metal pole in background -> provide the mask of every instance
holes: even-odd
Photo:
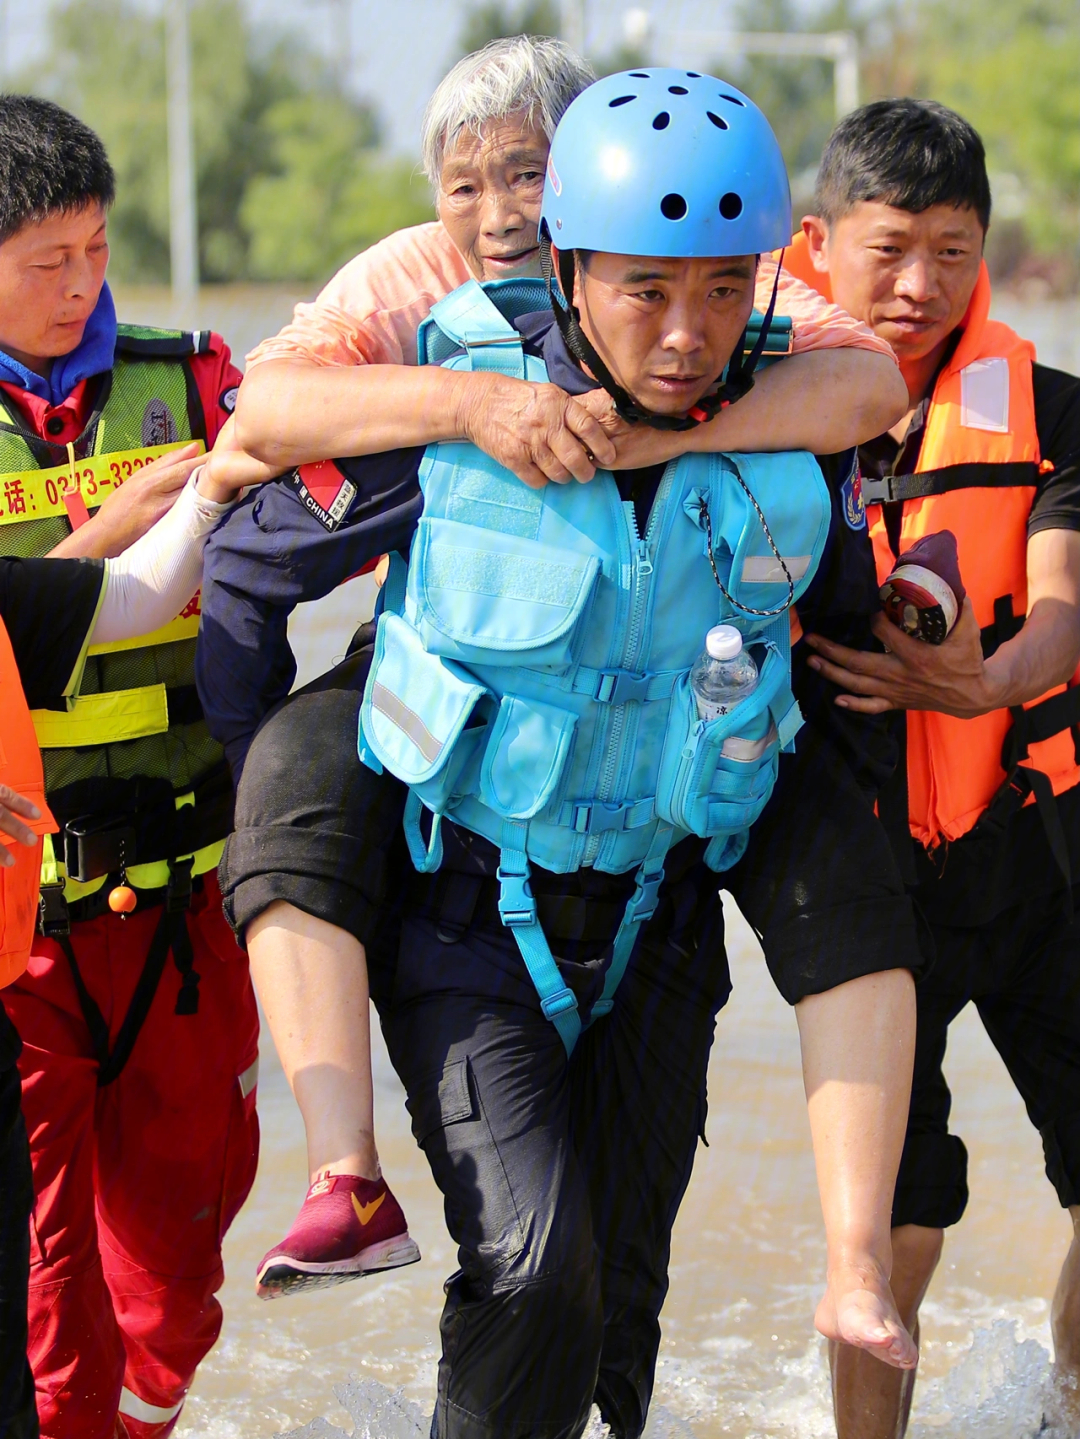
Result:
[[[793,57],[816,56],[832,61],[834,69],[834,105],[837,120],[857,107],[859,102],[859,48],[857,36],[852,32],[705,32],[687,31],[673,33],[671,40],[688,44],[699,52],[746,54]]]
[[[188,0],[164,0],[166,28],[167,112],[170,230],[170,261],[173,304],[177,324],[194,325],[199,284],[196,191],[191,109],[190,48]]]
[[[562,0],[562,31],[565,42],[580,54],[584,54],[587,40],[587,0]]]
[[[10,41],[10,27],[9,0],[0,0],[0,87],[4,87],[13,68],[9,59]]]

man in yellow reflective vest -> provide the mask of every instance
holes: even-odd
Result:
[[[221,751],[206,731],[192,681],[198,595],[153,636],[90,648],[77,696],[45,696],[34,713],[49,805],[60,828],[45,844],[40,925],[26,974],[3,992],[4,1007],[22,1038],[22,1101],[32,1148],[36,1210],[31,1228],[30,1350],[42,1434],[54,1439],[165,1435],[174,1425],[197,1366],[220,1328],[221,1240],[254,1178],[258,1137],[254,1106],[258,1023],[245,960],[223,919],[214,870],[231,823],[230,783]],[[166,510],[230,415],[239,377],[221,337],[118,325],[106,283],[106,218],[115,180],[99,138],[73,117],[45,101],[10,94],[0,101],[0,552],[13,557],[117,555]]]
[[[960,1220],[967,1201],[967,1151],[948,1129],[950,1095],[942,1068],[949,1023],[973,1001],[1042,1138],[1048,1175],[1080,1235],[1080,926],[1073,919],[1080,875],[1080,690],[1071,684],[1080,656],[1080,379],[1034,363],[1034,347],[989,317],[990,285],[982,254],[991,205],[981,139],[961,117],[934,102],[898,100],[873,103],[843,120],[828,144],[818,178],[816,215],[805,218],[788,263],[893,346],[909,389],[910,411],[893,430],[861,448],[861,493],[850,496],[849,524],[869,524],[881,582],[919,538],[948,530],[956,537],[966,601],[950,636],[938,647],[910,638],[881,617],[874,625],[889,653],[866,654],[808,636],[819,657],[809,662],[842,690],[835,703],[852,712],[901,711],[907,760],[878,806],[935,940],[936,964],[918,986],[918,1031],[911,1110],[893,1215],[893,1288],[904,1322],[913,1328],[948,1226]],[[905,1433],[914,1375],[884,1370],[849,1349],[833,1355],[840,1439],[895,1439]],[[1080,1415],[1080,1240],[1075,1237],[1060,1276],[1052,1314],[1061,1433],[1075,1434]]]

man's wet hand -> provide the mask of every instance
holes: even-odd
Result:
[[[497,374],[463,373],[460,408],[461,433],[532,488],[541,488],[547,483],[587,482],[593,478],[597,468],[608,468],[615,459],[615,448],[601,424],[580,399],[572,396],[552,384],[528,382]]]
[[[37,844],[38,838],[34,831],[22,823],[22,819],[38,820],[42,813],[33,803],[8,786],[0,783],[0,833],[27,847],[34,848]],[[9,848],[0,843],[0,867],[10,867],[16,863],[16,857]]]
[[[969,597],[957,623],[943,645],[933,646],[909,636],[888,621],[883,614],[874,617],[872,628],[889,652],[882,654],[850,649],[814,634],[806,635],[807,644],[816,652],[807,664],[842,690],[835,702],[839,707],[874,715],[895,709],[930,710],[969,719],[1001,705],[983,658],[979,629]]]

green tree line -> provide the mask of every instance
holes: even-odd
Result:
[[[433,217],[428,188],[409,161],[388,161],[381,156],[379,120],[371,106],[343,92],[337,76],[293,35],[261,46],[238,0],[195,0],[191,8],[192,102],[199,223],[200,270],[204,281],[271,280],[322,280],[348,258],[394,229]],[[20,81],[74,111],[103,137],[118,175],[117,200],[111,222],[113,276],[127,282],[166,282],[169,273],[165,55],[164,21],[130,0],[62,0],[49,13],[48,64]]]
[[[396,228],[432,217],[430,195],[413,162],[385,158],[374,107],[343,90],[338,75],[293,35],[268,43],[253,32],[241,0],[192,0],[193,88],[201,274],[206,281],[265,280],[320,281],[359,250]],[[1042,263],[1062,284],[1076,277],[1080,252],[1080,3],[1076,0],[824,0],[809,11],[803,0],[737,0],[734,24],[755,30],[852,29],[860,36],[862,100],[905,94],[937,98],[966,114],[985,139],[998,207],[990,247],[1000,269]],[[99,130],[118,172],[118,199],[113,219],[114,275],[128,282],[168,279],[168,186],[166,164],[165,37],[161,18],[135,0],[53,0],[46,65],[20,82],[65,104]],[[714,57],[712,64],[759,101],[777,131],[793,177],[797,204],[808,202],[819,154],[834,120],[831,66],[822,60]],[[560,6],[553,0],[476,0],[457,34],[448,34],[447,62],[503,33],[556,33]],[[592,58],[601,72],[647,63],[648,52],[624,49]],[[652,14],[662,26],[665,6],[658,0]]]

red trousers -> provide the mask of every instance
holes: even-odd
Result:
[[[246,961],[223,918],[215,876],[208,874],[186,917],[200,984],[197,1015],[174,1014],[181,977],[170,958],[127,1064],[114,1083],[98,1087],[98,1069],[67,959],[57,943],[37,937],[27,974],[2,992],[8,1013],[22,1037],[22,1105],[31,1146],[35,1199],[31,1228],[29,1343],[43,1439],[108,1439],[123,1432],[140,1439],[170,1432],[198,1364],[217,1339],[222,1315],[215,1294],[223,1281],[221,1241],[253,1183],[259,1146],[255,1101],[258,1017]],[[155,907],[123,919],[111,914],[72,926],[71,939],[81,974],[115,1042],[162,911]]]

